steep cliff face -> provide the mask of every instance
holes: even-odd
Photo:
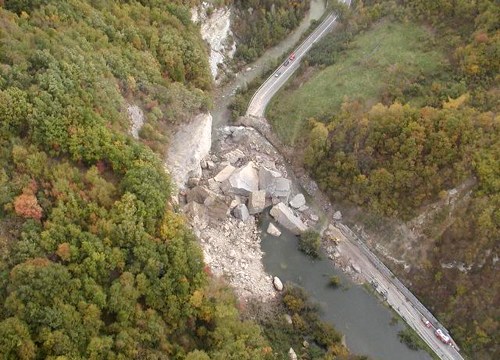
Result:
[[[200,6],[192,9],[192,21],[200,24],[201,37],[207,42],[210,48],[210,54],[209,61],[212,77],[217,81],[220,77],[220,69],[224,67],[228,60],[231,60],[236,50],[236,46],[231,29],[231,19],[232,11],[230,7],[224,7],[213,9],[212,5],[204,1]]]
[[[212,115],[202,113],[195,117],[190,123],[181,125],[176,134],[172,137],[172,141],[169,147],[166,164],[166,168],[179,189],[183,189],[187,181],[190,177],[200,178],[202,170],[200,166],[200,161],[206,157],[210,151],[211,145]]]

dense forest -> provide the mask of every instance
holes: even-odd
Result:
[[[234,5],[237,11],[235,21],[232,27],[238,39],[239,44],[235,56],[238,59],[242,59],[248,62],[252,61],[259,57],[268,47],[275,45],[296,27],[297,27],[309,8],[310,0],[235,0]]]
[[[232,295],[221,285],[210,279],[204,266],[201,252],[183,218],[169,205],[170,184],[159,158],[150,148],[126,135],[128,124],[126,105],[133,99],[147,108],[147,124],[141,135],[152,149],[161,150],[165,142],[158,131],[208,107],[211,82],[205,46],[200,39],[197,28],[189,22],[189,9],[180,2],[142,1],[111,2],[95,0],[41,1],[4,1],[0,9],[0,239],[0,352],[2,359],[154,359],[186,358],[191,359],[265,358],[271,355],[270,347],[256,324],[241,321]]]
[[[465,206],[450,218],[444,231],[428,232],[435,242],[427,257],[408,274],[401,270],[416,292],[447,325],[465,352],[475,359],[493,359],[499,357],[499,311],[498,255],[500,227],[500,124],[498,118],[498,76],[500,68],[500,34],[499,27],[500,9],[497,2],[488,0],[464,1],[410,1],[356,1],[352,9],[344,14],[343,23],[338,33],[319,43],[308,56],[308,65],[323,68],[337,62],[342,53],[350,51],[352,39],[360,33],[369,31],[373,25],[381,20],[403,23],[414,22],[432,30],[435,42],[427,45],[444,49],[449,64],[431,79],[421,76],[406,78],[378,94],[379,104],[373,105],[350,98],[332,118],[308,120],[304,163],[324,190],[335,200],[348,200],[379,216],[407,220],[412,219],[427,205],[446,198],[448,191],[468,181],[473,183],[472,196]],[[455,267],[442,267],[443,263],[464,264],[466,270]]]

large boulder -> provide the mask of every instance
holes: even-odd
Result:
[[[251,193],[249,197],[248,208],[250,214],[255,214],[259,213],[263,211],[266,205],[266,192],[263,190],[258,190],[260,191],[255,191]]]
[[[288,229],[295,234],[298,235],[307,230],[307,227],[302,221],[299,217],[295,216],[292,210],[287,206],[283,203],[280,203],[274,206],[273,206],[270,212],[271,216],[279,223],[283,226]]]
[[[231,165],[228,165],[222,169],[214,178],[217,182],[222,182],[228,179],[236,169],[235,167]]]
[[[276,185],[276,179],[280,178],[283,176],[279,172],[269,169],[265,167],[261,167],[259,170],[259,187],[261,190],[265,190],[267,194],[267,196],[271,196],[275,189]]]
[[[304,195],[300,193],[293,197],[289,204],[290,204],[291,207],[297,209],[305,205],[306,203],[306,201]]]
[[[274,225],[275,224],[269,223],[269,225],[267,229],[267,233],[273,236],[278,237],[281,235],[281,231]]]
[[[259,179],[258,174],[254,166],[254,162],[249,162],[248,164],[235,170],[227,180],[223,182],[222,187],[223,191],[227,194],[235,194],[239,195],[248,196],[254,191],[258,191]]]
[[[291,181],[285,178],[278,178],[277,180],[276,178],[276,183],[274,191],[272,194],[272,196],[279,199],[284,202],[287,202],[291,192]]]
[[[247,208],[245,204],[239,204],[234,208],[233,213],[235,217],[243,221],[244,222],[248,219],[250,215]]]
[[[333,219],[337,221],[340,221],[342,218],[342,213],[340,211],[336,211],[333,215]]]
[[[208,214],[211,220],[224,220],[229,214],[229,205],[225,202],[223,198],[217,195],[210,195],[205,199],[204,204],[206,206]]]
[[[211,145],[212,117],[209,113],[197,115],[190,123],[182,125],[172,138],[167,155],[166,166],[175,182],[180,189],[183,189],[189,177],[201,177],[202,171],[200,161],[206,157],[210,151]]]
[[[287,202],[291,191],[291,181],[287,179],[282,177],[281,173],[263,166],[259,170],[259,188],[266,191],[266,196],[277,199],[280,201]]]

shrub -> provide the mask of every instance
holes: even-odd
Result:
[[[340,286],[341,282],[340,277],[335,275],[330,277],[329,285],[332,287],[336,288],[336,287]]]
[[[317,231],[310,229],[302,233],[299,240],[299,250],[300,250],[309,256],[316,258],[320,257],[320,245],[321,247],[320,235]]]

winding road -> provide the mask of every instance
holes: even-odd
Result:
[[[339,231],[338,236],[340,242],[339,249],[357,265],[366,281],[371,283],[385,298],[387,302],[419,335],[442,360],[463,360],[455,343],[451,340],[451,345],[444,344],[434,334],[435,329],[441,329],[445,334],[449,333],[423,305],[366,246],[364,242],[346,226],[338,223],[336,225]],[[271,99],[298,68],[303,57],[315,43],[331,30],[336,22],[338,16],[332,13],[326,17],[323,21],[294,51],[295,59],[289,62],[285,60],[259,88],[251,99],[246,114],[247,116],[259,118],[264,117],[265,108]],[[430,320],[431,328],[426,327],[422,319]],[[343,1],[350,5],[350,0]]]
[[[326,17],[323,21],[294,51],[295,59],[285,66],[286,59],[259,88],[251,99],[246,114],[248,116],[263,117],[265,109],[270,100],[298,68],[300,64],[300,61],[313,45],[316,42],[331,30],[335,24],[338,16],[333,13]]]

